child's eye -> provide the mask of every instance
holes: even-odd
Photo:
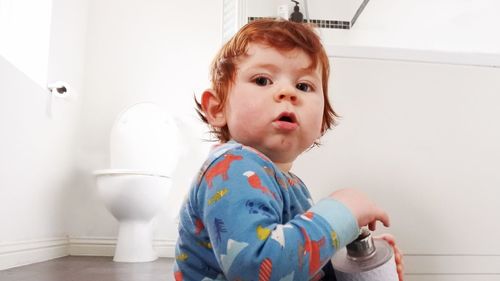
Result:
[[[254,82],[259,86],[266,86],[272,84],[272,81],[268,78],[261,76],[260,76],[256,78],[255,77]]]
[[[310,85],[306,83],[298,83],[296,86],[297,89],[304,92],[309,92],[313,90],[313,87]]]

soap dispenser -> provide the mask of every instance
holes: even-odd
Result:
[[[290,0],[295,3],[294,10],[289,19],[291,21],[302,23],[303,21],[303,15],[300,11],[299,4],[299,2],[294,0]]]

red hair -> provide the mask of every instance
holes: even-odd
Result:
[[[339,116],[334,112],[328,98],[328,81],[330,69],[328,56],[322,45],[319,37],[311,26],[306,24],[283,20],[267,19],[263,19],[250,22],[241,28],[228,42],[224,44],[215,57],[211,65],[211,87],[215,92],[220,101],[218,110],[223,110],[226,104],[229,91],[234,82],[236,76],[238,59],[246,54],[250,43],[257,43],[267,45],[281,51],[290,51],[297,48],[305,52],[310,58],[312,62],[310,67],[313,69],[320,65],[322,77],[322,84],[324,101],[323,118],[321,132],[323,134],[335,124],[335,118]],[[212,131],[221,142],[228,142],[231,138],[227,125],[221,128],[211,126]],[[195,99],[198,114],[203,121],[208,124],[208,121],[202,108],[200,103]]]

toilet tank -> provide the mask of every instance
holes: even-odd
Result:
[[[110,138],[110,165],[111,169],[121,169],[143,171],[164,176],[171,176],[177,163],[179,147],[179,130],[173,118],[163,109],[159,106],[153,103],[144,102],[133,105],[121,112],[118,116],[112,128]]]

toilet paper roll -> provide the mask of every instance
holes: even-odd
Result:
[[[397,281],[398,277],[396,267],[394,256],[384,264],[376,268],[369,271],[350,273],[343,272],[335,270],[335,274],[337,278],[337,281]]]

